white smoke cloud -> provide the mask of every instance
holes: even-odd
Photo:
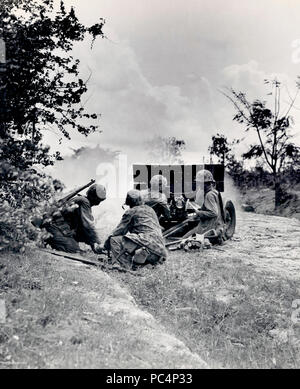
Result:
[[[89,111],[102,114],[99,123],[103,134],[95,134],[86,139],[79,134],[72,132],[72,144],[78,147],[84,145],[93,145],[100,143],[102,147],[107,147],[124,152],[138,160],[142,161],[145,156],[144,143],[159,135],[166,137],[173,136],[186,141],[190,152],[207,153],[208,141],[215,128],[213,116],[207,112],[213,112],[210,86],[208,80],[202,77],[193,77],[185,86],[185,90],[175,85],[155,85],[149,81],[142,71],[135,53],[128,42],[115,39],[119,43],[114,43],[110,40],[97,40],[92,51],[88,42],[78,45],[74,53],[74,57],[85,58],[81,61],[83,78],[87,79],[91,73],[91,78],[88,85],[89,91],[86,97],[86,107]],[[59,149],[65,154],[66,149],[64,145],[60,146],[52,134],[48,134],[46,140],[57,149]]]

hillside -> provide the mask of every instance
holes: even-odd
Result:
[[[248,204],[254,207],[256,213],[266,214],[282,216],[287,217],[292,217],[300,220],[300,190],[289,190],[289,197],[275,212],[274,210],[275,192],[268,188],[253,188],[246,191],[241,195],[241,199],[242,203]]]

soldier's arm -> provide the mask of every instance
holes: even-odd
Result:
[[[125,235],[129,230],[131,222],[132,216],[132,212],[131,210],[127,210],[129,211],[125,212],[119,224],[114,230],[111,235],[112,236],[116,236]]]
[[[159,216],[163,215],[166,219],[170,219],[170,208],[166,197],[163,193],[162,195],[152,198],[148,199],[145,203],[153,209]]]
[[[104,244],[104,247],[108,250],[110,250],[110,238],[114,236],[121,236],[126,235],[126,234],[129,230],[131,224],[132,216],[132,212],[131,210],[127,210],[129,211],[125,212],[119,224],[113,231],[109,236]]]
[[[219,213],[218,200],[217,200],[215,195],[211,192],[210,192],[206,195],[204,203],[205,210],[201,210],[197,212],[198,217],[202,220],[205,220],[218,217]]]
[[[164,195],[163,195],[160,202],[159,203],[161,207],[162,213],[166,219],[170,219],[170,208],[168,204],[167,197]]]

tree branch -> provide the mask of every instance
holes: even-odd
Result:
[[[249,118],[244,114],[244,112],[232,97],[224,92],[225,91],[219,90],[220,92],[221,93],[232,102],[237,110],[243,117],[248,124],[250,124]]]

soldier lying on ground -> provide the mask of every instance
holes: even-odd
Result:
[[[94,220],[91,208],[98,205],[106,199],[106,191],[104,186],[95,184],[90,187],[86,196],[79,195],[72,199],[64,209],[50,218],[35,220],[34,225],[44,228],[52,235],[46,239],[45,243],[49,244],[53,249],[70,253],[75,253],[80,251],[79,242],[89,244],[94,252],[98,252],[100,245],[100,240],[94,224]]]
[[[113,265],[120,265],[128,269],[137,267],[138,265],[155,264],[163,262],[167,256],[163,237],[157,216],[153,210],[148,206],[143,204],[141,192],[136,190],[131,190],[127,195],[126,203],[130,208],[123,216],[121,221],[105,242],[104,246],[106,250],[110,251],[112,256],[111,260]]]

